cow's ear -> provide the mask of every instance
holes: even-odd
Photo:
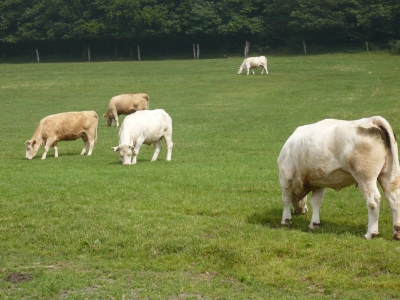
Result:
[[[31,142],[31,146],[34,146],[36,144],[36,140],[34,140]]]
[[[26,146],[30,145],[31,142],[29,140],[25,142],[25,145],[28,145]]]
[[[111,147],[111,150],[112,148],[114,152],[117,152],[119,148],[119,146],[115,147]]]
[[[101,115],[104,117],[107,117],[107,115],[105,114]]]
[[[130,151],[131,150],[134,150],[134,146],[129,146]]]

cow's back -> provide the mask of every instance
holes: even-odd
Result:
[[[120,140],[126,139],[129,134],[131,140],[135,140],[141,135],[147,142],[156,141],[160,139],[164,134],[168,130],[169,130],[172,124],[172,121],[169,115],[162,109],[155,110],[148,110],[138,111],[135,113],[127,116],[124,120],[121,126],[120,133]]]
[[[124,94],[113,97],[110,102],[110,107],[115,108],[119,115],[120,114],[128,114],[132,113],[136,111],[148,109],[148,99],[149,99],[148,95],[143,93],[138,93],[140,94]]]
[[[41,120],[42,135],[45,139],[47,136],[54,135],[63,137],[71,133],[75,135],[81,132],[88,130],[97,128],[98,121],[98,117],[96,111],[82,111],[80,112],[67,112],[50,115]]]

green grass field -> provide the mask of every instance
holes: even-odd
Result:
[[[268,58],[269,75],[240,75],[235,75],[242,58],[200,60],[85,63],[0,64],[0,139],[0,299],[396,299],[400,297],[400,243],[392,241],[392,218],[386,199],[382,197],[380,234],[375,240],[363,240],[367,227],[367,209],[359,190],[353,187],[337,192],[328,189],[321,211],[321,228],[313,232],[307,229],[311,214],[294,217],[292,228],[280,227],[282,207],[276,160],[285,141],[298,126],[326,118],[351,119],[380,115],[390,122],[395,132],[400,133],[400,57],[383,54],[364,53],[309,56],[273,56]],[[166,162],[166,148],[164,143],[157,162],[150,163],[154,148],[142,146],[136,165],[122,167],[118,155],[110,149],[118,144],[118,129],[107,127],[103,115],[111,97],[118,94],[148,92],[151,109],[164,108],[173,118],[173,150],[171,162]],[[99,115],[98,139],[92,157],[80,156],[83,140],[59,143],[59,158],[55,159],[51,148],[46,160],[41,161],[42,147],[32,161],[25,160],[25,141],[31,138],[40,120],[51,113],[94,109]]]

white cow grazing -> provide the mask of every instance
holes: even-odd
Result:
[[[85,144],[81,154],[83,156],[88,148],[88,155],[91,155],[97,136],[98,117],[95,111],[83,111],[81,112],[68,112],[51,115],[46,117],[41,120],[32,138],[25,143],[26,147],[26,159],[30,160],[36,155],[40,145],[44,145],[44,152],[41,159],[45,159],[50,147],[54,147],[55,153],[54,157],[58,158],[58,148],[57,143],[60,141],[76,140],[77,139],[82,138]]]
[[[237,74],[240,75],[241,74],[243,69],[246,68],[247,70],[247,75],[249,75],[249,72],[250,68],[253,73],[253,76],[255,73],[253,69],[254,68],[262,68],[262,72],[261,73],[262,75],[265,69],[266,74],[268,74],[267,65],[267,59],[265,56],[261,56],[259,57],[252,57],[246,58],[238,69],[238,70]]]
[[[116,127],[119,127],[119,123],[118,119],[119,115],[123,114],[124,115],[128,115],[140,110],[149,110],[149,96],[143,92],[138,94],[122,94],[114,97],[110,100],[108,108],[107,113],[102,116],[106,118],[108,126],[112,126],[113,121],[116,125]]]
[[[400,171],[398,157],[398,147],[391,125],[383,118],[378,116],[351,121],[328,119],[309,125],[298,127],[285,143],[278,158],[280,184],[282,192],[283,205],[282,224],[287,225],[291,223],[291,215],[290,206],[292,202],[296,213],[303,214],[307,212],[307,193],[312,192],[310,200],[313,210],[312,216],[309,228],[313,230],[319,227],[320,223],[319,211],[322,203],[326,188],[331,188],[337,191],[354,184],[359,187],[367,205],[368,213],[368,228],[365,238],[370,239],[377,235],[381,196],[377,186],[377,181],[379,182],[392,210],[394,238],[400,240]]]
[[[127,116],[122,123],[119,133],[119,146],[111,148],[115,151],[119,152],[121,161],[123,165],[136,164],[136,159],[139,152],[140,148],[143,143],[149,145],[154,144],[155,151],[151,161],[155,161],[157,158],[161,149],[161,139],[164,138],[167,146],[167,161],[171,160],[173,144],[172,139],[172,118],[162,109],[158,109],[154,110],[150,110],[138,111],[135,113]]]

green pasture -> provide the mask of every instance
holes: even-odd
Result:
[[[353,187],[337,192],[328,190],[321,212],[321,228],[313,233],[307,228],[312,214],[294,217],[291,228],[280,227],[282,207],[276,160],[281,148],[296,127],[326,118],[351,119],[380,115],[389,120],[396,134],[400,132],[400,57],[383,54],[366,53],[308,56],[268,56],[269,75],[260,75],[261,69],[256,70],[256,75],[235,75],[242,58],[86,63],[0,64],[0,299],[400,299],[400,243],[392,241],[392,218],[386,199],[382,197],[380,235],[373,240],[363,240],[367,227],[367,209],[359,190]],[[151,109],[164,108],[173,119],[173,149],[171,162],[166,162],[165,143],[156,162],[150,163],[154,148],[143,145],[136,165],[123,167],[111,146],[118,146],[118,128],[108,127],[102,116],[112,95],[148,92]],[[59,158],[54,159],[54,150],[50,150],[46,160],[41,160],[43,147],[32,161],[25,160],[25,141],[31,138],[40,120],[51,113],[94,109],[99,116],[98,139],[92,157],[80,156],[83,141],[59,142]]]

